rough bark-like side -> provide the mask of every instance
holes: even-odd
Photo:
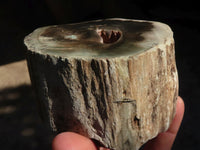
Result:
[[[137,150],[141,145],[161,132],[167,130],[174,116],[175,110],[175,105],[178,94],[178,83],[174,52],[174,45],[173,41],[166,41],[165,44],[159,45],[149,50],[137,55],[112,58],[97,58],[93,59],[79,58],[60,58],[52,56],[39,54],[29,51],[27,55],[28,63],[32,81],[39,96],[39,100],[41,104],[42,110],[48,110],[46,114],[53,130],[60,132],[63,131],[73,131],[98,141],[106,147],[117,150]]]

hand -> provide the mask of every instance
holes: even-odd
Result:
[[[171,150],[173,144],[178,131],[182,121],[184,113],[184,104],[183,100],[179,97],[178,96],[176,108],[176,113],[172,123],[171,124],[169,128],[166,132],[161,133],[155,138],[151,140],[146,143],[143,150]]]
[[[179,97],[177,101],[176,112],[175,116],[172,123],[169,128],[166,132],[161,133],[155,138],[146,143],[143,149],[144,150],[170,150],[173,144],[179,128],[182,121],[183,116],[184,112],[184,104],[183,100]],[[85,137],[75,133],[69,132],[63,132],[55,137],[52,143],[52,150],[96,150],[98,149],[94,143],[89,139]],[[107,150],[109,149],[103,148],[101,146],[100,150]]]

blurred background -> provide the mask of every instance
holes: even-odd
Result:
[[[185,115],[179,132],[172,150],[195,150],[200,149],[200,99],[200,80],[199,53],[200,49],[198,45],[200,40],[200,11],[198,1],[179,1],[182,3],[177,3],[171,0],[165,1],[157,1],[153,0],[149,1],[141,0],[83,0],[20,0],[7,0],[0,2],[0,67],[3,67],[7,64],[25,59],[25,55],[26,49],[23,43],[24,37],[38,27],[57,24],[63,24],[98,19],[116,17],[159,21],[168,24],[172,29],[174,33],[177,66],[179,73],[180,90],[179,95],[184,99],[186,107]],[[30,84],[26,84],[15,87],[3,88],[0,91],[0,149],[5,150],[22,150],[26,149],[31,150],[41,150],[51,149],[51,145],[52,135],[41,120],[36,107],[35,96]],[[0,83],[7,82],[0,76]],[[12,78],[12,74],[8,79]],[[0,71],[0,74],[5,73]]]

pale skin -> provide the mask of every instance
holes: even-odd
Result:
[[[182,121],[184,113],[185,108],[184,105],[182,98],[178,97],[176,108],[176,113],[174,118],[169,128],[166,132],[161,133],[155,138],[146,143],[143,149],[144,150],[170,150],[173,144],[178,131]],[[64,132],[59,134],[54,138],[54,139],[52,143],[52,150],[100,150],[110,150],[102,147],[98,147],[89,139],[85,137],[75,133],[69,132]]]

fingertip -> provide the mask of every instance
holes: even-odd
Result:
[[[176,105],[176,113],[174,118],[169,128],[166,132],[162,133],[161,133],[155,138],[151,140],[147,143],[145,144],[144,149],[145,150],[146,150],[150,149],[155,150],[159,149],[158,150],[162,149],[163,150],[167,150],[171,149],[172,146],[178,131],[183,118],[185,107],[183,99],[180,97],[178,97]]]
[[[176,113],[172,122],[172,123],[167,132],[169,133],[176,134],[177,134],[179,128],[182,121],[185,109],[185,107],[183,99],[180,97],[178,97],[176,105]]]
[[[180,97],[178,97],[177,102],[177,107],[176,105],[177,109],[176,107],[177,111],[176,109],[176,114],[182,114],[183,116],[185,109],[185,105],[183,99]]]
[[[89,139],[88,138],[78,134],[71,132],[64,132],[59,134],[53,139],[52,144],[52,150],[75,150],[73,149],[80,150],[89,150],[87,149],[93,150],[97,150],[97,149],[94,143]]]

